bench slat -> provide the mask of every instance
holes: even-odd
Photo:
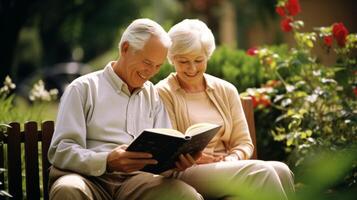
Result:
[[[38,142],[39,136],[38,138],[37,123],[35,122],[27,122],[25,125],[25,132],[24,136],[25,140],[25,146],[26,178],[26,189],[27,199],[40,199],[39,177],[39,172],[38,151]]]
[[[248,125],[248,126],[254,147],[254,151],[252,156],[251,159],[257,159],[257,153],[256,136],[255,125],[254,116],[254,112],[253,103],[251,97],[242,97],[241,99],[243,108]]]
[[[48,178],[49,168],[51,165],[48,160],[47,158],[47,154],[50,144],[54,130],[54,122],[52,121],[47,121],[42,124],[42,162],[43,186],[44,196],[44,200],[48,200]]]
[[[8,142],[7,157],[9,162],[8,163],[8,180],[9,192],[14,198],[12,199],[17,199],[21,200],[22,198],[22,175],[21,170],[22,172],[21,157],[21,139],[20,124],[18,123],[12,123],[10,124],[11,128],[8,128],[7,135]]]

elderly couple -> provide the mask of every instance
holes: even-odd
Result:
[[[215,49],[215,39],[210,29],[202,21],[194,19],[186,19],[172,27],[168,33],[157,23],[148,19],[137,19],[130,24],[123,34],[119,43],[119,59],[110,62],[101,70],[81,77],[73,81],[67,88],[61,99],[55,130],[48,156],[52,166],[50,170],[50,199],[101,199],[105,200],[114,199],[134,200],[139,199],[260,199],[287,199],[294,193],[294,185],[291,171],[284,163],[273,161],[248,160],[252,154],[253,147],[238,92],[232,84],[205,73],[208,60]],[[170,170],[158,175],[140,171],[145,165],[157,163],[148,152],[127,152],[125,147],[146,128],[173,128],[183,132],[191,125],[199,122],[210,122],[222,125],[222,127],[203,152],[192,155],[180,155],[176,163],[176,169]],[[149,80],[157,73],[167,57],[176,71],[154,86]]]

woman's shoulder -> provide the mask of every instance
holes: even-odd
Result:
[[[169,74],[166,78],[165,78],[161,80],[157,83],[156,82],[155,88],[160,91],[167,90],[172,90],[176,87],[174,73]]]
[[[225,90],[230,90],[228,91],[235,90],[233,91],[237,90],[235,86],[231,83],[225,80],[214,76],[209,74],[205,74],[205,78],[208,86],[214,88],[214,89]]]

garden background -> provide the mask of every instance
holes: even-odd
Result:
[[[208,64],[208,73],[224,79],[234,84],[242,96],[250,96],[254,99],[258,157],[263,160],[280,160],[288,163],[295,174],[298,199],[353,199],[353,194],[357,194],[357,153],[356,149],[357,137],[357,108],[356,104],[357,90],[357,68],[356,64],[357,24],[354,13],[357,8],[357,3],[353,0],[197,0],[119,0],[92,1],[86,0],[53,0],[49,1],[1,0],[0,7],[0,80],[4,80],[4,84],[0,86],[0,124],[6,124],[12,121],[43,120],[55,120],[60,95],[69,82],[80,75],[103,68],[107,62],[118,58],[117,44],[125,27],[136,18],[147,17],[159,22],[167,30],[174,24],[185,18],[198,18],[206,22],[216,37],[217,48]],[[154,84],[174,70],[167,62],[153,80]]]

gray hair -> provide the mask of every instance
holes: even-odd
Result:
[[[143,48],[147,41],[151,36],[155,36],[159,38],[159,39],[165,47],[169,48],[171,45],[171,40],[168,35],[166,31],[157,23],[152,20],[145,18],[141,18],[143,19],[137,19],[132,22],[127,28],[122,35],[121,39],[118,45],[119,47],[119,52],[121,49],[121,47],[124,42],[128,42],[129,44],[133,49],[135,51],[143,49]]]
[[[205,23],[197,19],[185,19],[172,27],[168,33],[172,41],[172,45],[169,49],[168,56],[169,62],[172,63],[173,56],[180,54],[185,54],[193,52],[202,50],[202,48],[209,59],[215,49],[215,39],[213,35],[211,30],[209,29]]]

